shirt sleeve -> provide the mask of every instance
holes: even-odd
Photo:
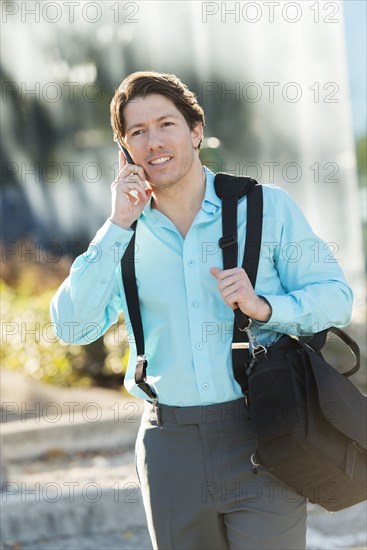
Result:
[[[276,214],[278,220],[282,220],[279,238],[273,251],[273,259],[282,287],[282,294],[271,295],[260,293],[269,302],[272,308],[271,318],[266,322],[256,322],[259,328],[300,336],[312,334],[325,329],[331,326],[342,327],[350,323],[352,312],[353,294],[333,253],[336,247],[334,243],[330,246],[315,234],[300,208],[287,192],[279,188],[274,187],[271,200],[271,206]]]
[[[132,228],[126,230],[107,220],[98,232],[85,253],[77,257],[71,267],[69,275],[61,285],[52,299],[50,307],[50,315],[54,331],[57,337],[64,342],[74,344],[88,344],[97,339],[113,324],[117,322],[119,313],[122,309],[122,303],[117,276],[121,276],[120,261],[133,234]]]

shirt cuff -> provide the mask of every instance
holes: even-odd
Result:
[[[295,320],[294,307],[293,309],[292,297],[285,295],[262,295],[263,298],[268,301],[272,309],[272,314],[268,321],[256,321],[260,329],[269,328],[278,332],[283,332],[286,325],[292,324]]]

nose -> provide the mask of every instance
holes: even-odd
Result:
[[[148,134],[147,135],[147,150],[149,151],[153,151],[164,147],[164,143],[162,138],[160,134],[157,130],[149,130]]]

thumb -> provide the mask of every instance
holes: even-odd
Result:
[[[151,188],[147,187],[145,189],[146,200],[145,198],[144,202],[146,205],[149,201],[153,192],[153,190]]]
[[[211,267],[210,269],[210,273],[215,277],[217,278],[217,276],[222,270],[220,268],[216,267]]]

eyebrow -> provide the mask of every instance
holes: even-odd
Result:
[[[170,114],[170,113],[157,118],[156,121],[158,122],[166,118],[172,118],[177,119],[178,117],[174,114]],[[139,127],[144,126],[144,123],[137,123],[130,126],[126,129],[126,133],[135,128]]]

